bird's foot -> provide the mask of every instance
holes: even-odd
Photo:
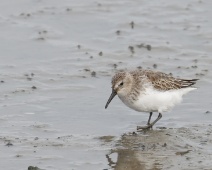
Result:
[[[152,129],[152,125],[150,124],[145,125],[147,126],[137,126],[137,131],[142,130],[147,130]]]

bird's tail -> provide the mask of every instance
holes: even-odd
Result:
[[[179,80],[181,84],[181,88],[191,87],[192,85],[196,84],[196,81],[200,80],[198,79],[179,79]]]

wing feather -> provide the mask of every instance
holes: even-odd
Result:
[[[167,74],[160,72],[156,72],[149,70],[145,70],[144,73],[149,80],[156,89],[164,91],[176,89],[178,89],[190,87],[195,84],[198,79],[181,79],[175,78]]]

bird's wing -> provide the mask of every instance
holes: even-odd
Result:
[[[147,70],[145,73],[146,76],[151,83],[152,83],[153,87],[159,90],[165,91],[169,90],[178,89],[189,87],[195,84],[198,79],[181,79],[175,78],[170,75],[160,72],[154,72],[150,70]]]

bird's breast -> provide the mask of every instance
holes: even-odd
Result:
[[[160,91],[150,88],[151,89],[146,89],[146,90],[143,94],[142,91],[136,100],[132,100],[129,96],[119,96],[123,103],[132,109],[133,109],[140,112],[165,112],[171,109],[182,101],[182,97],[185,93],[183,89],[183,91],[179,89],[180,90],[161,91]],[[187,89],[186,93],[188,91]]]

